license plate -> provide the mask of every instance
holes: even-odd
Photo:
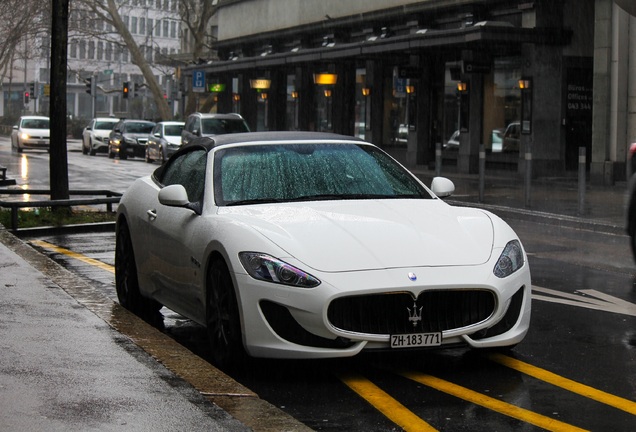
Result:
[[[390,335],[391,348],[400,348],[423,347],[440,346],[442,342],[442,332],[436,332],[432,333],[424,333],[404,334]]]

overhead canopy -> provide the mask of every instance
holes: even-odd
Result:
[[[636,1],[632,0],[615,0],[615,3],[630,14],[634,16],[636,16]]]

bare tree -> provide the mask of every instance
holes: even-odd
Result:
[[[16,55],[22,48],[22,44],[28,44],[39,34],[49,32],[50,15],[49,2],[42,3],[38,0],[0,0],[0,15],[3,19],[0,23],[0,82],[4,81],[4,79],[12,66],[12,61]],[[24,52],[21,56],[28,56],[29,52]]]
[[[75,6],[89,11],[104,22],[108,24],[113,28],[120,39],[114,42],[123,44],[130,52],[132,63],[138,67],[145,80],[147,86],[150,90],[158,110],[159,115],[162,120],[170,120],[172,116],[167,102],[164,97],[164,92],[157,80],[150,65],[146,59],[141,48],[123,21],[120,11],[127,2],[112,0],[74,0]],[[100,36],[108,40],[112,39],[112,34],[103,32]],[[93,37],[99,36],[92,30],[90,30]]]

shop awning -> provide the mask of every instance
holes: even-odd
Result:
[[[183,70],[202,69],[211,74],[220,74],[257,69],[263,69],[297,65],[305,63],[333,62],[340,60],[358,58],[371,58],[381,55],[409,54],[438,49],[487,49],[499,46],[519,46],[523,44],[536,44],[559,45],[567,43],[572,35],[566,30],[535,28],[518,28],[498,23],[483,22],[466,28],[443,30],[431,30],[423,29],[411,34],[354,43],[337,43],[332,46],[306,49],[300,49],[295,52],[276,53],[240,58],[233,60],[215,61],[207,64],[187,67]]]

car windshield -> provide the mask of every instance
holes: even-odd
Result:
[[[33,129],[49,129],[49,120],[47,119],[23,119],[22,122],[21,126],[22,128]]]
[[[164,135],[169,136],[180,136],[182,131],[185,127],[182,125],[166,125],[164,129]]]
[[[147,133],[147,134],[151,133],[151,132],[154,127],[154,123],[149,123],[133,122],[131,123],[127,123],[125,127],[127,133]]]
[[[101,130],[111,130],[117,122],[115,120],[114,122],[110,121],[96,121],[94,129]]]
[[[207,135],[214,135],[245,132],[249,132],[249,130],[242,119],[230,119],[208,118],[201,121],[202,134]]]
[[[428,191],[403,168],[383,152],[369,145],[346,144],[304,144],[254,145],[221,149],[215,155],[214,169],[215,199],[218,205],[236,205],[262,203],[323,200],[399,198],[432,198]]]

